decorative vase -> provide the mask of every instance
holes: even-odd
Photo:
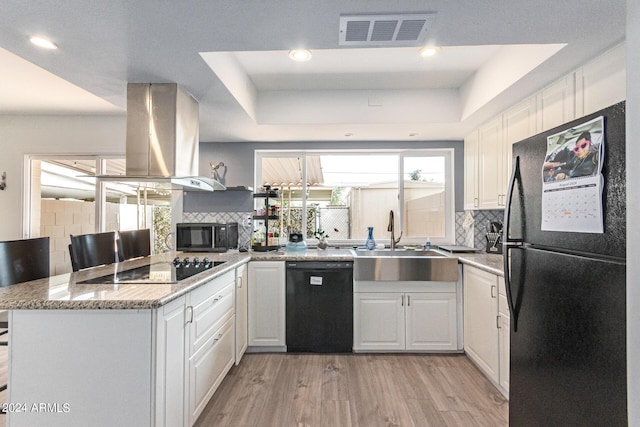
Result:
[[[321,237],[319,240],[317,245],[318,249],[320,249],[324,250],[328,248],[328,241],[326,237]]]
[[[372,250],[375,249],[376,245],[373,235],[373,227],[368,227],[368,236],[366,241],[365,246],[368,250]]]

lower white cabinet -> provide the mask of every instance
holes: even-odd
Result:
[[[467,355],[500,390],[503,394],[508,395],[509,349],[509,336],[510,332],[509,313],[504,294],[500,295],[504,288],[503,278],[472,266],[465,265],[463,271],[464,317],[464,350]],[[499,304],[499,298],[504,301]]]
[[[499,352],[499,385],[503,388],[507,396],[509,391],[509,378],[510,356],[510,314],[505,291],[505,283],[504,278],[498,276],[498,288],[499,292],[498,303],[498,320],[497,322],[499,334],[498,340]]]
[[[248,323],[249,347],[276,347],[282,350],[286,344],[286,320],[285,261],[251,261],[248,266]]]
[[[188,421],[187,426],[193,425],[226,374],[233,365],[235,358],[235,298],[236,274],[233,270],[190,292],[187,297],[189,319],[187,319],[189,343],[188,348]]]
[[[157,319],[156,337],[157,367],[155,387],[156,426],[179,426],[185,424],[185,409],[188,402],[186,397],[185,382],[185,367],[186,353],[185,349],[186,337],[186,297],[182,296],[159,309],[159,315]]]
[[[354,351],[450,351],[459,349],[458,328],[458,302],[455,283],[441,284],[444,288],[437,292],[354,292]],[[389,286],[402,290],[401,281]],[[382,290],[388,290],[385,285],[375,284]],[[366,289],[366,285],[356,284],[356,288]]]
[[[248,346],[248,272],[246,264],[236,268],[236,296],[235,317],[236,321],[235,334],[235,364],[238,365]]]
[[[234,318],[231,316],[210,336],[190,359],[189,364],[189,426],[194,423],[227,373],[233,365],[235,356]]]

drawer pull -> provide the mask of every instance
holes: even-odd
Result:
[[[223,334],[218,334],[218,336],[214,339],[214,343],[218,341],[222,338]]]

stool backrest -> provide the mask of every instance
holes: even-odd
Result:
[[[151,254],[151,248],[150,229],[141,229],[139,230],[119,231],[118,250],[120,256],[120,260],[125,260],[133,258],[148,256]]]
[[[0,286],[7,286],[18,283],[49,277],[50,273],[50,254],[49,249],[50,245],[50,241],[49,237],[38,238],[9,241],[0,242]]]
[[[101,233],[78,235],[73,235],[70,237],[71,243],[70,251],[73,262],[72,266],[75,271],[89,267],[110,264],[120,260],[116,258],[118,255],[116,249],[116,232],[105,232]]]

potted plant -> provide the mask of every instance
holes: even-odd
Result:
[[[328,247],[328,242],[327,238],[329,237],[327,233],[323,230],[319,229],[314,232],[314,237],[319,240],[317,245],[319,249],[327,249]]]

